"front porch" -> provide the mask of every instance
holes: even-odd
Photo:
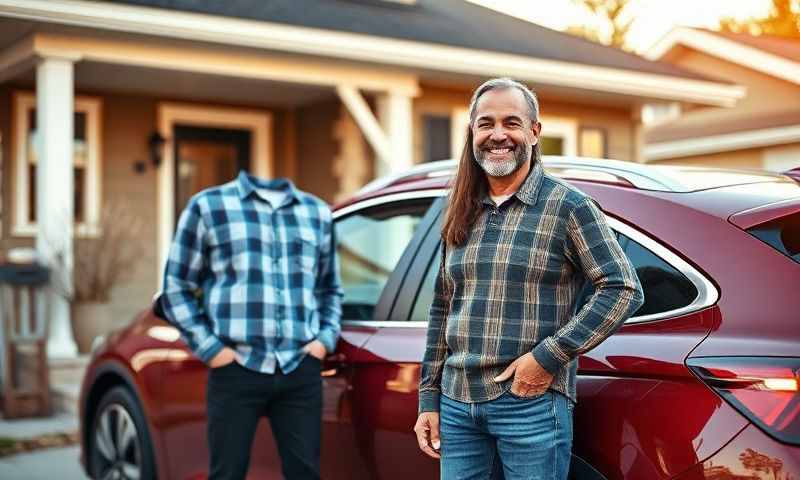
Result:
[[[114,290],[108,329],[126,324],[134,314],[144,308],[159,287],[162,267],[181,205],[199,188],[229,180],[229,171],[241,164],[235,162],[224,168],[209,168],[216,160],[203,159],[202,152],[221,155],[219,147],[209,148],[205,138],[179,141],[184,131],[243,132],[248,140],[246,165],[253,173],[265,177],[284,176],[330,202],[346,197],[376,176],[406,169],[413,163],[413,99],[420,93],[416,76],[355,64],[345,64],[241,49],[234,51],[208,45],[55,34],[35,33],[5,46],[0,55],[0,102],[2,138],[2,228],[0,250],[34,245],[40,258],[50,262],[59,255],[63,260],[56,280],[68,290],[71,286],[75,247],[84,239],[100,236],[104,208],[120,205],[143,224],[134,239],[144,250],[134,268]],[[55,292],[50,292],[51,323],[48,351],[53,358],[73,358],[77,352],[72,332],[69,302]]]

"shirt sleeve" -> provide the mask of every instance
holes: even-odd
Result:
[[[320,266],[314,292],[318,301],[318,309],[320,316],[320,331],[317,338],[325,347],[329,353],[334,351],[341,329],[340,322],[342,310],[341,303],[343,292],[340,281],[339,262],[336,249],[335,226],[329,217],[324,231],[320,251]]]
[[[603,214],[592,199],[586,197],[572,210],[568,221],[566,247],[566,256],[594,286],[594,294],[572,318],[552,336],[546,338],[534,348],[533,354],[539,364],[553,375],[577,356],[594,348],[617,330],[643,303],[644,296],[636,273],[607,224]]]
[[[446,248],[443,241],[440,264],[435,283],[433,300],[429,312],[429,320],[427,334],[426,348],[424,354],[419,387],[419,412],[440,411],[441,382],[442,372],[447,353],[446,334],[446,320],[449,312],[452,290],[447,282],[445,269],[446,265]]]
[[[162,298],[165,317],[181,332],[182,336],[194,354],[207,364],[224,346],[220,339],[213,333],[210,320],[207,316],[197,293],[201,287],[201,277],[206,264],[204,246],[206,228],[197,202],[194,198],[181,215],[169,253],[164,276],[164,287]]]

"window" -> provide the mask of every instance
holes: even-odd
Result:
[[[75,97],[73,156],[74,201],[74,218],[77,234],[83,236],[91,235],[99,221],[100,176],[99,169],[100,133],[100,100],[83,97]],[[35,95],[28,93],[17,93],[14,97],[15,124],[16,180],[16,212],[13,235],[31,236],[36,234],[36,174],[38,162],[39,140],[37,133],[36,104]]]
[[[540,148],[543,155],[577,155],[577,122],[573,119],[548,117],[544,116],[539,119],[542,124],[542,130],[540,136]]]
[[[800,264],[800,213],[793,213],[751,228],[746,231],[794,261]]]
[[[424,128],[425,147],[424,160],[426,162],[448,159],[451,154],[451,118],[448,116],[427,115],[423,116]]]
[[[380,298],[383,289],[411,239],[421,219],[432,203],[432,199],[422,199],[367,208],[337,220],[336,227],[337,247],[340,263],[342,285],[344,290],[343,307],[343,320],[386,320],[374,318],[374,310]]]
[[[583,127],[580,131],[580,155],[585,157],[604,158],[607,156],[606,133],[604,129],[589,127]]]
[[[698,297],[698,291],[694,284],[679,271],[647,249],[638,243],[622,234],[617,234],[620,245],[634,267],[641,283],[645,297],[645,302],[633,316],[640,316],[656,314],[675,310],[689,305]]]
[[[428,321],[429,310],[433,300],[435,285],[436,280],[441,263],[441,258],[442,252],[441,243],[436,251],[436,255],[432,258],[429,265],[422,284],[420,288],[411,314],[410,321]]]
[[[621,234],[617,234],[620,245],[634,267],[642,285],[645,296],[645,302],[632,316],[641,316],[662,313],[678,309],[689,305],[698,297],[698,291],[694,284],[679,271],[651,252],[636,242]],[[429,309],[433,299],[434,286],[440,264],[441,246],[437,254],[431,261],[417,297],[410,320],[415,321],[427,321]],[[578,305],[583,305],[593,293],[592,284],[586,284],[578,297]]]

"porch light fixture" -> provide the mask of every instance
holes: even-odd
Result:
[[[153,132],[149,137],[148,141],[148,145],[152,164],[156,169],[160,166],[162,159],[162,152],[166,139],[158,132]]]

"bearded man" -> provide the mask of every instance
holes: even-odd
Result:
[[[577,357],[605,340],[644,302],[638,278],[595,202],[574,187],[542,171],[539,144],[540,129],[538,99],[533,92],[513,79],[491,79],[476,89],[471,102],[469,132],[449,200],[442,233],[443,252],[431,310],[419,392],[419,417],[414,428],[422,451],[441,460],[441,479],[566,479],[570,463]],[[594,291],[581,305],[579,294],[588,282]]]

